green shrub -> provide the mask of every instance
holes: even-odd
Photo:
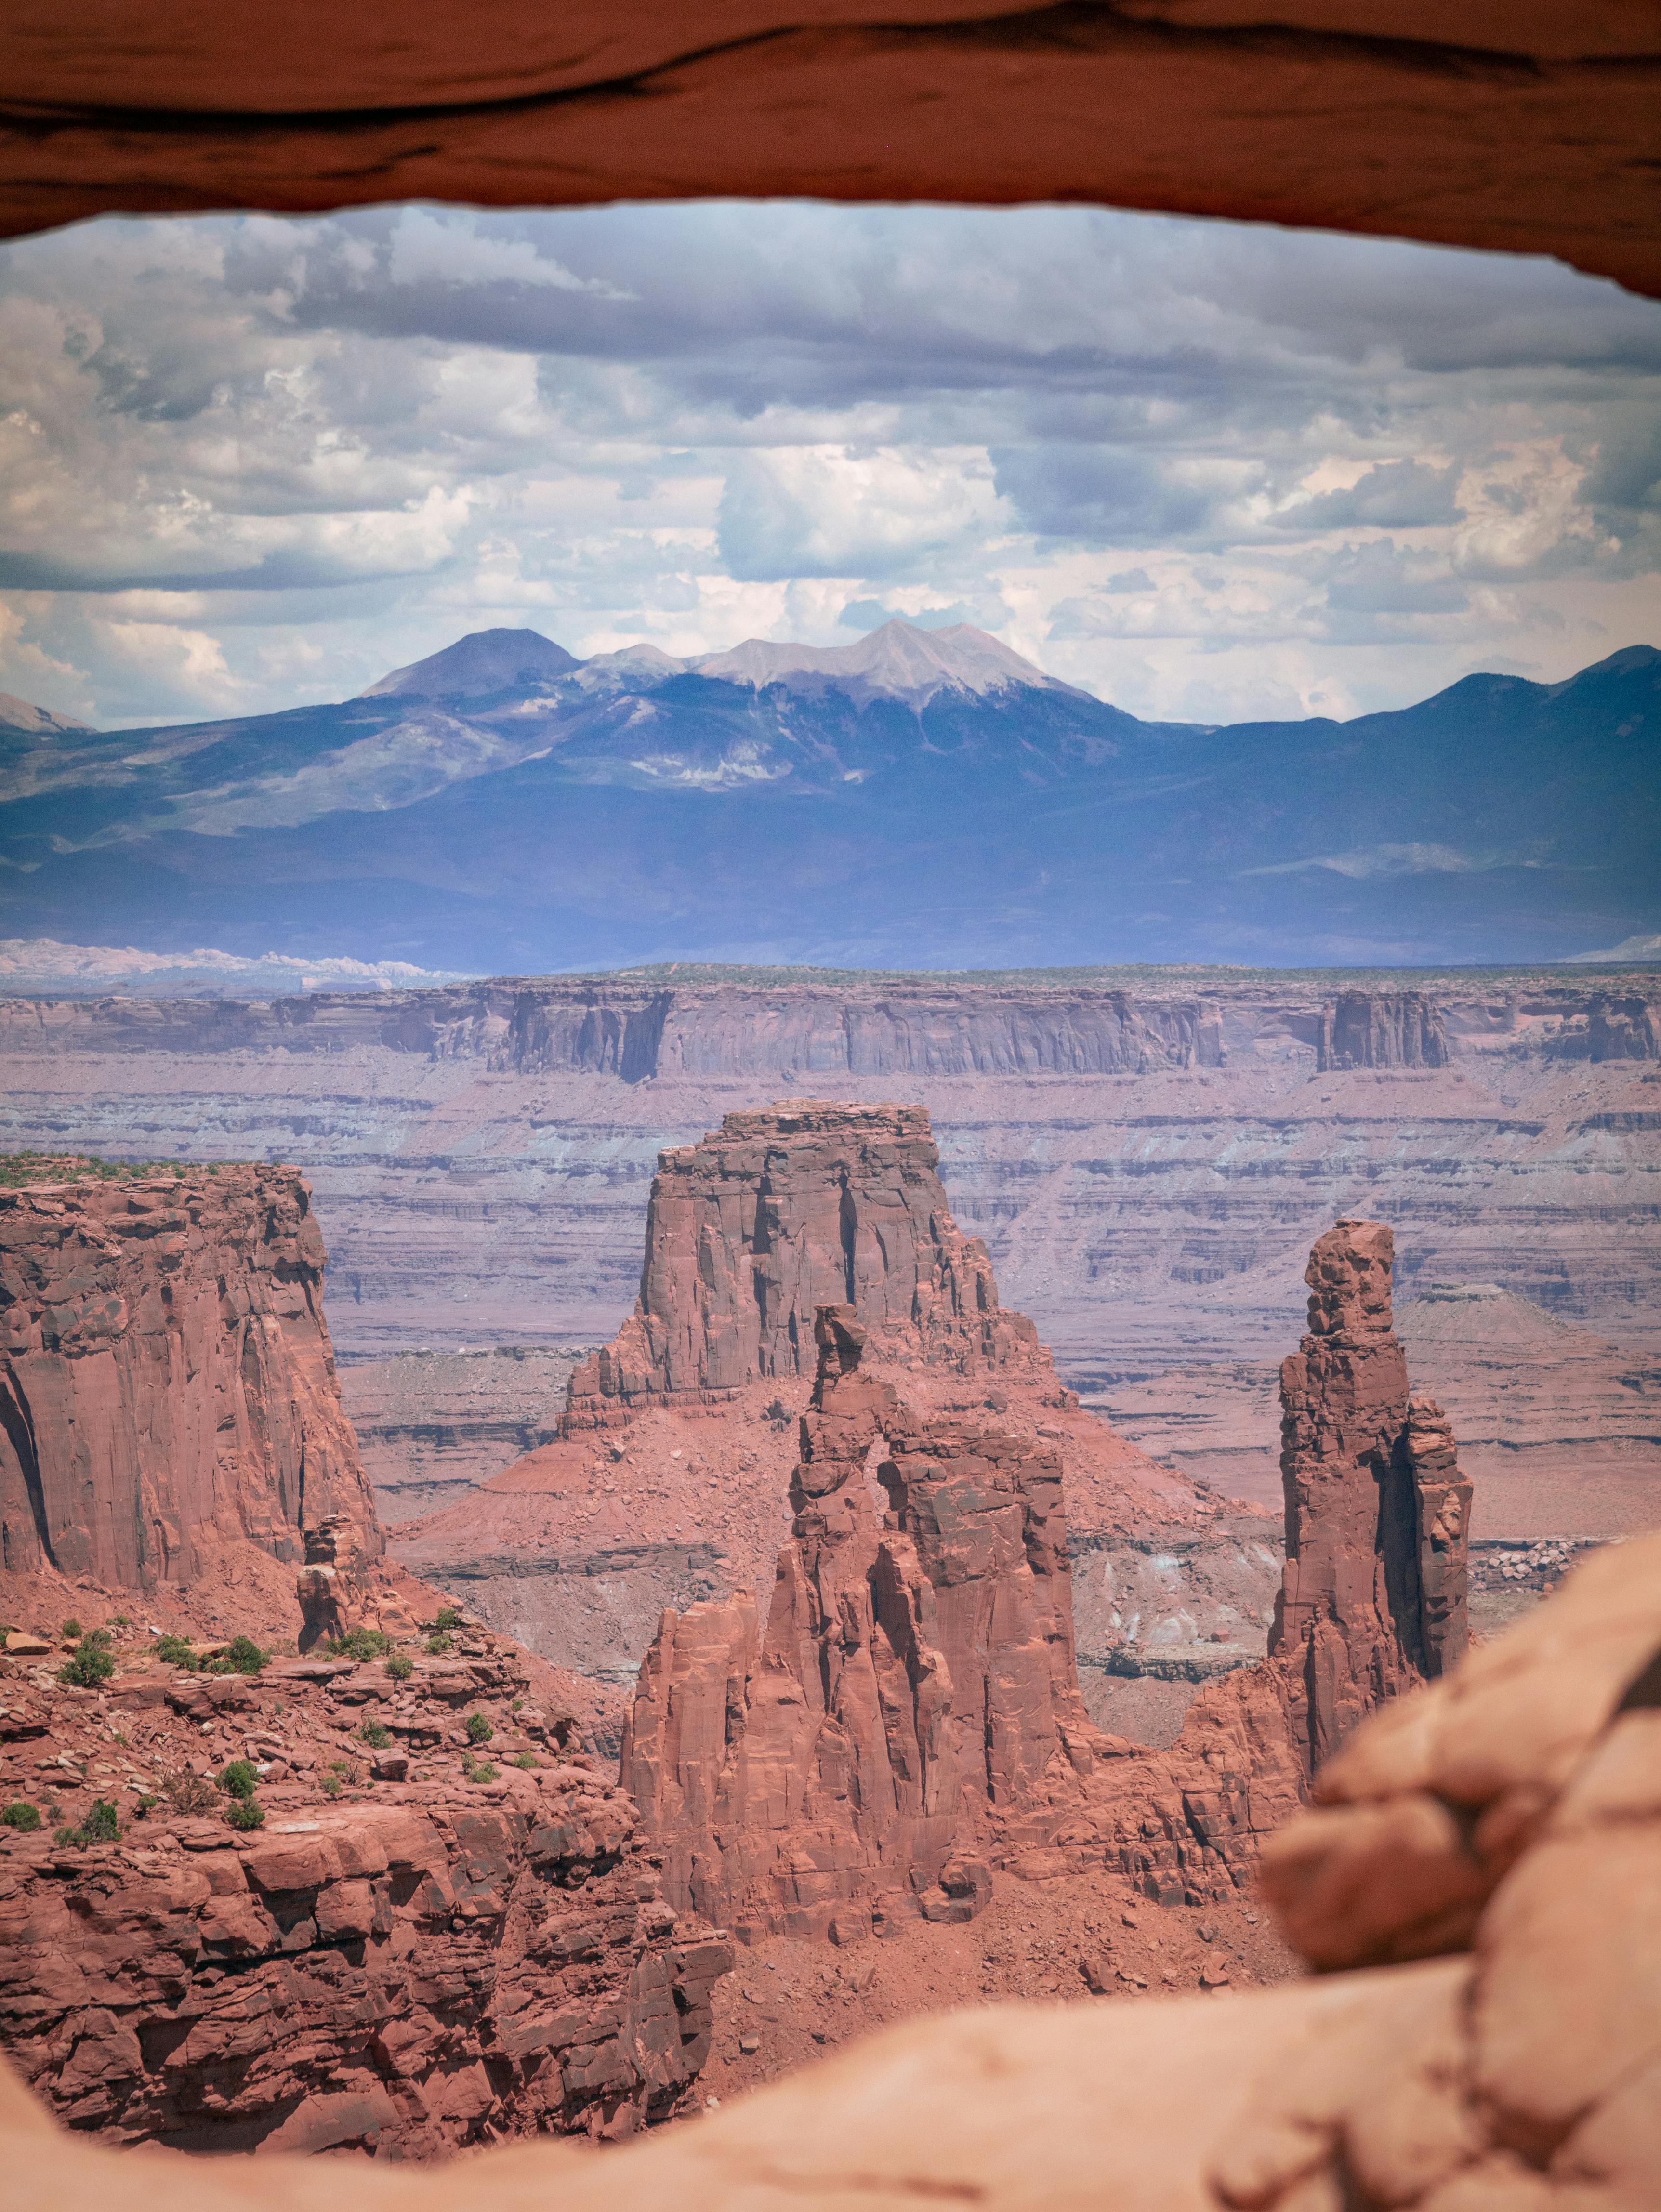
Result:
[[[219,1674],[235,1674],[248,1676],[258,1674],[268,1662],[271,1656],[246,1635],[240,1634],[229,1641],[224,1651],[210,1662],[208,1671]]]
[[[441,1632],[453,1631],[463,1626],[463,1616],[459,1609],[452,1606],[441,1608],[434,1621],[434,1628]]]
[[[58,1670],[58,1680],[67,1685],[94,1688],[109,1680],[116,1672],[116,1662],[100,1631],[82,1636],[75,1651]]]
[[[125,1629],[131,1626],[130,1617],[123,1613],[118,1613],[112,1616],[111,1627]]]
[[[464,1778],[469,1781],[484,1784],[494,1781],[496,1778],[496,1769],[488,1762],[477,1761],[470,1751],[464,1753],[462,1763]]]
[[[539,1763],[534,1755],[528,1751],[523,1751],[514,1755],[512,1763],[516,1768],[526,1771],[537,1770]]]
[[[254,1765],[245,1758],[239,1758],[228,1763],[216,1778],[219,1788],[232,1797],[245,1802],[252,1801],[259,1779]]]
[[[386,1660],[386,1671],[393,1680],[401,1682],[409,1680],[414,1672],[413,1660],[401,1652],[393,1652]]]
[[[428,1654],[433,1656],[442,1656],[448,1653],[451,1649],[451,1638],[447,1632],[435,1632],[427,1638],[425,1648]]]
[[[158,1796],[149,1793],[141,1793],[137,1799],[137,1812],[139,1818],[145,1818],[161,1801]]]
[[[265,1819],[265,1811],[252,1796],[237,1798],[227,1809],[225,1818],[233,1829],[246,1832],[255,1830],[263,1826]]]
[[[79,1639],[83,1634],[82,1625],[78,1620],[72,1617],[64,1620],[61,1626],[61,1633],[65,1639]]]
[[[391,1734],[385,1725],[374,1719],[368,1719],[361,1725],[358,1733],[362,1741],[372,1748],[379,1750],[386,1748],[393,1741]]]
[[[190,1671],[197,1671],[199,1663],[189,1639],[182,1636],[169,1632],[158,1637],[153,1647],[155,1656],[164,1663]]]
[[[38,1808],[26,1801],[18,1800],[9,1803],[0,1814],[0,1823],[21,1832],[32,1832],[39,1831],[42,1825],[41,1817]]]
[[[330,1640],[326,1646],[326,1656],[332,1657],[346,1657],[358,1662],[367,1662],[380,1656],[392,1649],[391,1638],[381,1632],[359,1626],[351,1629],[343,1637]]]
[[[78,1826],[62,1826],[56,1830],[54,1840],[60,1847],[85,1848],[96,1844],[112,1843],[119,1839],[121,1831],[116,1809],[112,1802],[100,1798],[95,1801],[82,1823]]]
[[[483,1713],[475,1711],[467,1717],[466,1733],[469,1743],[474,1746],[487,1744],[492,1738],[494,1731],[491,1723]]]

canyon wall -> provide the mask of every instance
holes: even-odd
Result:
[[[302,1558],[304,1527],[330,1518],[352,1522],[366,1552],[381,1548],[372,1499],[339,1400],[321,1293],[326,1253],[304,1179],[290,1170],[255,1166],[106,1182],[92,1176],[0,1192],[0,1558],[9,1572],[87,1575],[100,1584],[139,1589],[195,1582],[213,1553],[246,1543],[286,1564]]]
[[[1606,1534],[1648,1524],[1661,1456],[1661,1262],[1653,1229],[1661,1200],[1661,1080],[1652,974],[1366,977],[1372,1000],[1419,992],[1439,1012],[1447,1064],[1317,1067],[1322,1026],[1356,976],[1152,973],[1100,988],[1066,979],[827,978],[692,971],[678,976],[472,984],[440,992],[307,998],[252,1007],[228,1001],[9,1002],[0,1011],[8,1072],[0,1142],[131,1156],[265,1157],[303,1168],[331,1249],[330,1316],[336,1339],[355,1358],[422,1347],[593,1344],[610,1339],[640,1291],[641,1219],[658,1154],[774,1096],[806,1090],[849,1104],[911,1098],[928,1108],[957,1221],[987,1246],[1004,1301],[1032,1317],[1065,1377],[1152,1451],[1266,1505],[1278,1505],[1274,1370],[1302,1318],[1294,1288],[1311,1242],[1335,1218],[1361,1212],[1393,1223],[1402,1299],[1442,1286],[1488,1285],[1603,1342],[1604,1379],[1567,1425],[1514,1359],[1510,1307],[1475,1305],[1465,1334],[1421,1352],[1418,1382],[1451,1406],[1482,1480],[1477,1535]],[[1221,1062],[1140,1050],[1134,1071],[1075,1073],[1064,1032],[1119,990],[1155,1036],[1185,1007],[1215,1009]],[[536,1025],[643,1014],[667,996],[660,1036],[726,1073],[693,1074],[655,1044],[628,1081],[594,1039],[548,1054],[536,1073],[515,1067]],[[849,1035],[867,1036],[880,1012],[884,1036],[901,1014],[916,1073],[849,1073]],[[1040,1038],[1025,1060],[1001,1042],[1013,1030]]]
[[[403,1679],[382,1661],[273,1660],[254,1678],[184,1672],[156,1662],[141,1632],[111,1632],[120,1669],[105,1688],[70,1688],[41,1665],[0,1660],[0,1790],[45,1815],[40,1830],[0,1829],[0,2045],[46,2106],[77,2130],[202,2152],[356,2149],[399,2160],[538,2132],[624,2135],[681,2105],[708,2051],[710,1987],[732,1961],[729,1946],[669,1907],[632,1803],[596,1771],[568,1716],[538,1698],[520,1652],[465,1626],[436,1657],[412,1634],[394,1652]],[[237,1830],[209,1777],[235,1758],[247,1761],[264,1824]],[[116,1833],[84,1832],[94,1800],[109,1808]],[[482,1728],[502,1768],[475,1760],[471,1746]]]
[[[1170,1752],[1147,1753],[1091,1726],[1078,1695],[1062,1456],[962,1419],[922,1419],[861,1364],[867,1337],[851,1308],[822,1307],[815,1328],[820,1362],[791,1488],[793,1532],[780,1553],[764,1628],[748,1595],[666,1614],[643,1666],[624,1741],[622,1774],[665,1852],[671,1898],[730,1921],[741,1936],[855,1936],[906,1914],[968,1919],[990,1896],[994,1867],[1038,1877],[1091,1870],[1129,1876],[1162,1903],[1226,1898],[1250,1881],[1262,1840],[1287,1817],[1366,1714],[1458,1661],[1467,1643],[1465,1534],[1470,1494],[1439,1409],[1409,1396],[1405,1364],[1390,1323],[1390,1231],[1377,1223],[1342,1222],[1317,1243],[1308,1267],[1310,1334],[1282,1370],[1287,1558],[1268,1658],[1228,1674],[1201,1693]],[[879,1519],[865,1474],[877,1457],[889,1510]]]

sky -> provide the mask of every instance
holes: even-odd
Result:
[[[386,671],[489,625],[532,627],[582,656],[645,639],[677,655],[725,648],[751,636],[844,644],[890,616],[980,624],[1051,672],[1140,715],[1213,721],[1405,706],[1478,669],[1557,680],[1624,645],[1661,641],[1661,307],[1548,261],[1087,209],[977,210],[707,203],[508,214],[405,205],[325,218],[106,219],[0,247],[0,690],[104,727],[252,714],[351,696]]]

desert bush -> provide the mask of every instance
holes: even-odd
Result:
[[[481,1712],[476,1711],[468,1716],[465,1726],[468,1741],[471,1745],[480,1746],[489,1742],[494,1735],[493,1728],[488,1718]]]
[[[232,1797],[246,1802],[252,1800],[259,1781],[259,1773],[254,1765],[244,1757],[228,1762],[216,1778],[218,1787]]]
[[[391,1733],[383,1723],[372,1718],[364,1720],[358,1731],[361,1740],[372,1748],[379,1750],[386,1748],[392,1741]]]
[[[214,1788],[206,1778],[186,1768],[163,1771],[158,1778],[161,1793],[171,1812],[181,1815],[198,1815],[212,1809],[217,1802]]]
[[[165,1664],[179,1668],[187,1671],[197,1671],[199,1663],[189,1639],[180,1635],[169,1632],[158,1637],[153,1647],[154,1655]]]
[[[96,1799],[85,1819],[78,1826],[61,1826],[55,1832],[55,1842],[61,1846],[83,1848],[103,1843],[112,1843],[119,1839],[121,1832],[116,1808],[109,1800]]]
[[[484,1784],[494,1781],[496,1778],[496,1769],[488,1762],[477,1761],[470,1751],[464,1753],[462,1762],[464,1778],[468,1781]]]
[[[331,1657],[345,1657],[358,1662],[367,1662],[380,1656],[391,1650],[391,1638],[381,1632],[360,1626],[349,1630],[344,1636],[329,1641],[326,1647],[326,1655]]]
[[[58,1670],[58,1680],[67,1685],[93,1688],[109,1680],[116,1672],[116,1662],[102,1631],[82,1635],[75,1651]]]
[[[258,1674],[268,1662],[271,1655],[245,1634],[240,1634],[230,1640],[224,1651],[209,1663],[208,1672],[222,1674],[234,1673],[247,1676]]]
[[[257,1829],[263,1826],[265,1819],[265,1811],[252,1796],[237,1798],[227,1809],[225,1817],[228,1824],[235,1830],[246,1832]]]
[[[17,1800],[8,1804],[0,1814],[0,1823],[21,1832],[37,1832],[42,1826],[41,1816],[38,1808],[26,1801]]]
[[[81,1638],[83,1632],[82,1625],[78,1619],[71,1617],[64,1620],[61,1626],[61,1633],[65,1639],[76,1639]]]
[[[427,1638],[425,1648],[428,1654],[433,1656],[442,1656],[448,1653],[452,1647],[452,1639],[447,1632],[435,1632]]]
[[[441,1607],[434,1621],[434,1628],[441,1632],[453,1631],[463,1626],[463,1616],[459,1609],[453,1607]]]
[[[532,1771],[538,1768],[539,1762],[532,1753],[527,1751],[523,1751],[514,1755],[512,1763],[515,1767],[526,1771]]]
[[[414,1673],[413,1661],[403,1653],[394,1652],[388,1656],[386,1662],[386,1671],[392,1679],[397,1681],[407,1680]]]

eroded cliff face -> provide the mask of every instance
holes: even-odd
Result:
[[[1317,1072],[1370,1067],[1436,1068],[1448,1065],[1450,1053],[1442,1006],[1423,992],[1340,992],[1332,1009],[1322,1011],[1317,1048]]]
[[[939,1155],[925,1109],[913,1106],[867,1108],[804,1099],[726,1117],[715,1135],[661,1155],[648,1206],[642,1286],[634,1313],[614,1340],[571,1376],[566,1431],[602,1422],[611,1412],[726,1394],[759,1380],[812,1375],[814,1314],[822,1304],[848,1302],[890,1360],[967,1370],[1048,1367],[1030,1320],[1001,1310],[986,1248],[958,1229],[939,1177]]]
[[[204,1676],[158,1665],[131,1633],[115,1639],[121,1669],[105,1689],[69,1688],[38,1663],[0,1661],[0,1792],[45,1814],[38,1833],[0,1827],[0,2045],[45,2104],[70,2125],[122,2142],[163,2142],[197,2151],[358,2149],[390,2159],[429,2157],[475,2143],[553,2130],[616,2137],[664,2115],[685,2096],[708,2049],[710,1988],[731,1960],[728,1946],[669,1907],[632,1803],[595,1770],[569,1715],[540,1697],[514,1647],[465,1626],[436,1657],[411,1636],[384,1661],[274,1660],[256,1678]],[[208,1777],[240,1757],[256,1772],[264,1826],[239,1833]],[[120,1831],[113,1840],[53,1839],[56,1823],[82,1823],[95,1798],[112,1808]]]
[[[326,1253],[305,1181],[291,1169],[237,1166],[144,1179],[81,1179],[0,1193],[0,1557],[13,1574],[49,1571],[135,1589],[194,1582],[216,1554],[246,1543],[286,1564],[302,1558],[304,1527],[332,1517],[352,1524],[366,1553],[381,1549],[372,1498],[339,1399],[321,1295]]]
[[[1463,1655],[1470,1484],[1460,1477],[1449,1425],[1433,1401],[1410,1399],[1405,1358],[1392,1324],[1393,1234],[1382,1224],[1344,1221],[1316,1243],[1305,1278],[1311,1287],[1308,1335],[1281,1368],[1282,1459],[1287,1557],[1269,1651],[1290,1665],[1295,1684],[1296,1735],[1310,1772],[1323,1763],[1366,1711],[1415,1679],[1430,1679]]]
[[[967,1919],[991,1891],[985,1853],[1030,1838],[1034,1806],[1079,1790],[1067,1762],[1088,1771],[1098,1753],[1076,1686],[1060,1456],[998,1430],[918,1415],[861,1364],[867,1334],[852,1307],[821,1307],[816,1319],[818,1369],[791,1486],[792,1535],[780,1553],[765,1625],[747,1595],[665,1616],[644,1664],[624,1740],[621,1774],[665,1849],[670,1894],[730,1923],[749,1942],[770,1932],[851,1940],[899,1914]],[[880,1512],[869,1474],[873,1463],[889,1505]]]

